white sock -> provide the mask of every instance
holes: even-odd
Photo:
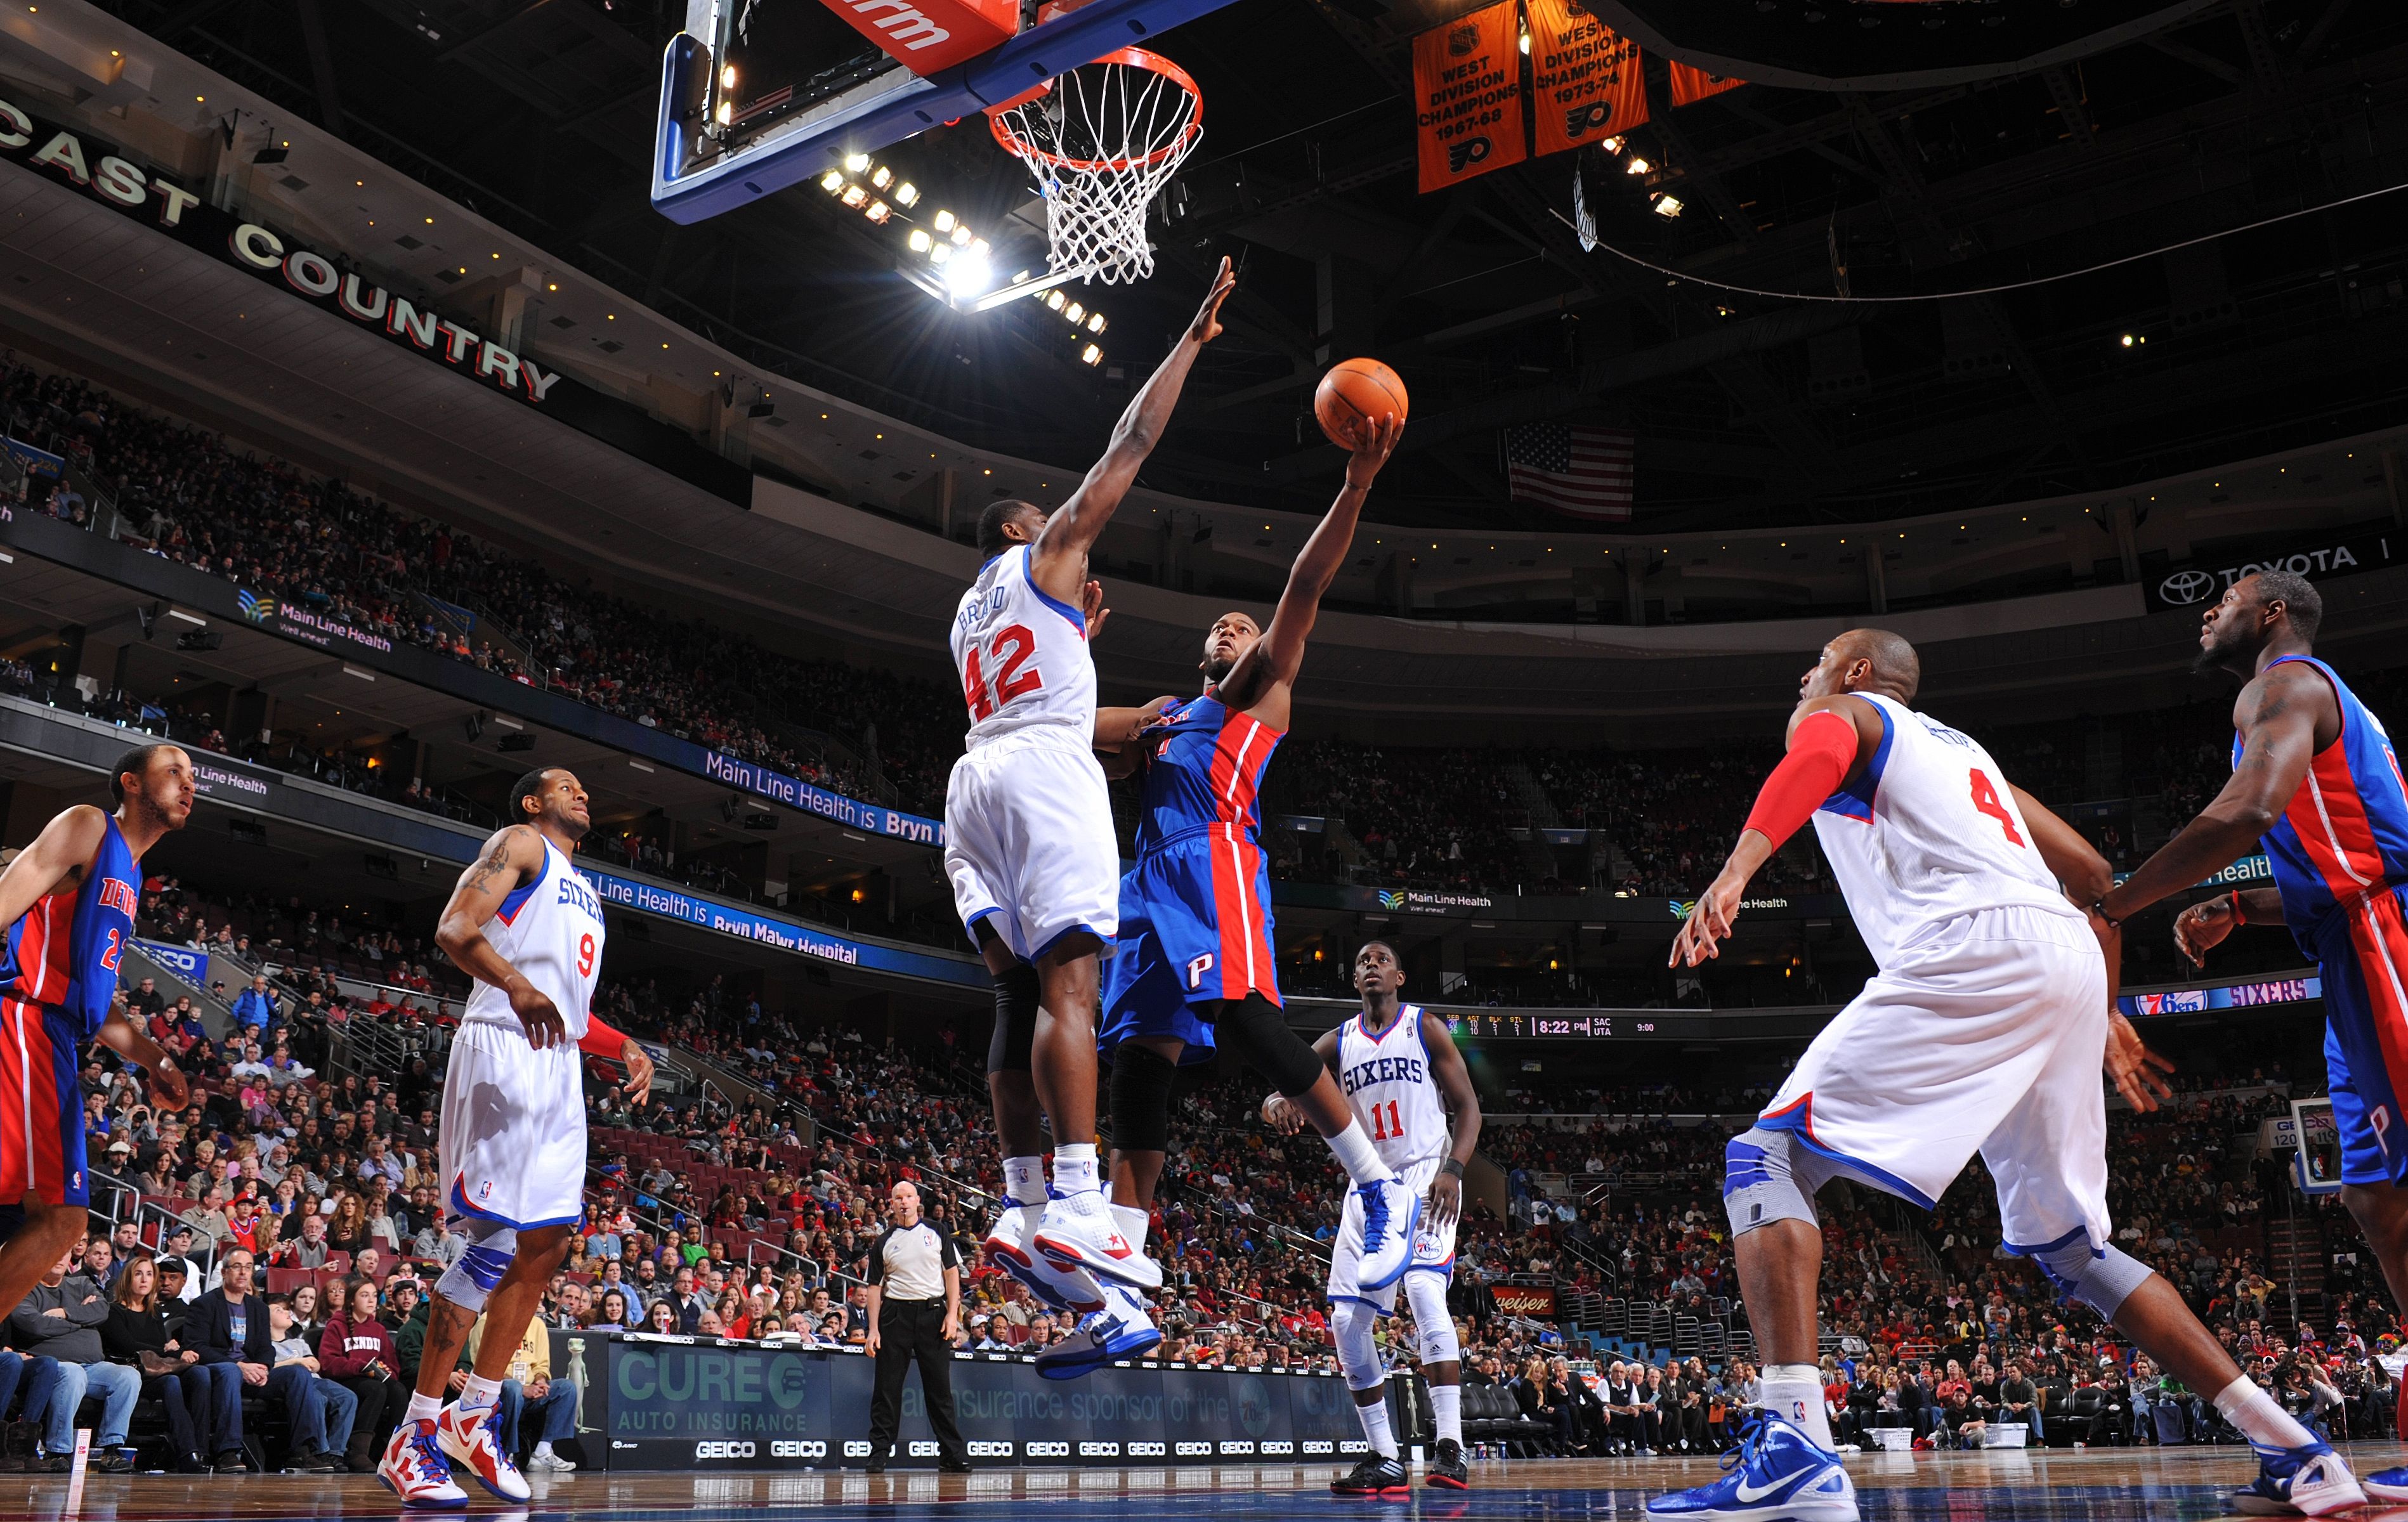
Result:
[[[1111,1209],[1115,1221],[1122,1233],[1136,1249],[1142,1253],[1146,1248],[1146,1240],[1151,1225],[1150,1213],[1141,1207],[1112,1204]]]
[[[2293,1449],[2316,1442],[2315,1435],[2284,1411],[2267,1391],[2242,1374],[2213,1399],[2216,1411],[2257,1444]]]
[[[1398,1448],[1392,1431],[1390,1418],[1383,1392],[1383,1398],[1369,1405],[1357,1405],[1356,1410],[1373,1452],[1382,1457],[1394,1458],[1398,1456]]]
[[[548,1441],[540,1441],[535,1445],[534,1456],[552,1457],[553,1452],[552,1443]]]
[[[1440,1441],[1453,1440],[1460,1446],[1463,1437],[1461,1411],[1461,1389],[1459,1385],[1432,1385],[1428,1388],[1435,1419],[1437,1436]]]
[[[1053,1188],[1060,1193],[1068,1194],[1097,1190],[1100,1187],[1097,1167],[1097,1152],[1094,1143],[1060,1145],[1054,1149],[1053,1170]]]
[[[439,1415],[442,1404],[440,1397],[422,1394],[413,1391],[405,1414],[405,1421],[432,1420]]]
[[[1382,1162],[1359,1122],[1350,1119],[1345,1131],[1326,1140],[1340,1165],[1356,1187],[1395,1177],[1394,1171]]]
[[[454,1404],[463,1416],[497,1405],[501,1381],[476,1376],[473,1373],[468,1375],[463,1391]]]
[[[1768,1364],[1761,1374],[1760,1404],[1798,1426],[1827,1452],[1833,1448],[1819,1369],[1814,1364]]]
[[[1041,1158],[1032,1156],[1003,1159],[1003,1169],[1009,1201],[1018,1204],[1043,1204],[1046,1200],[1046,1188]]]

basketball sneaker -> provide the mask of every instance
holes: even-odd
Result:
[[[1440,1439],[1426,1475],[1426,1485],[1432,1487],[1461,1490],[1468,1488],[1469,1476],[1461,1444],[1452,1439]]]
[[[1400,1458],[1371,1453],[1366,1456],[1351,1472],[1333,1481],[1330,1487],[1333,1494],[1339,1496],[1374,1496],[1411,1493],[1411,1482]]]
[[[1104,1309],[1106,1301],[1099,1282],[1082,1268],[1063,1269],[1034,1250],[1031,1243],[1044,1210],[1042,1203],[1006,1203],[981,1244],[991,1261],[1026,1287],[1035,1298],[1053,1310],[1068,1310],[1082,1316]]]
[[[2321,1515],[2367,1504],[2368,1495],[2341,1458],[2327,1444],[2317,1442],[2299,1447],[2280,1448],[2252,1444],[2261,1464],[2258,1478],[2229,1498],[2234,1510],[2247,1515]]]
[[[1650,1519],[1679,1519],[1688,1522],[1857,1522],[1858,1510],[1854,1487],[1837,1455],[1820,1448],[1800,1428],[1782,1416],[1758,1409],[1746,1415],[1740,1445],[1723,1457],[1724,1476],[1714,1483],[1649,1501],[1644,1513]]]
[[[2361,1486],[2372,1501],[2408,1502],[2408,1468],[2395,1468],[2373,1472],[2359,1479]]]
[[[1419,1225],[1422,1199],[1398,1176],[1359,1186],[1355,1191],[1362,1202],[1363,1241],[1357,1273],[1358,1287],[1365,1291],[1383,1289],[1398,1282],[1410,1262],[1413,1240]]]
[[[444,1407],[435,1422],[436,1438],[445,1456],[462,1465],[494,1496],[507,1501],[524,1501],[531,1498],[531,1486],[494,1437],[493,1420],[498,1408],[488,1406],[463,1415],[457,1402]]]
[[[1138,1356],[1159,1344],[1163,1338],[1144,1303],[1134,1292],[1113,1282],[1102,1287],[1108,1302],[1105,1308],[1089,1314],[1069,1335],[1037,1355],[1035,1364],[1039,1377],[1054,1380],[1074,1379],[1114,1360]]]
[[[1052,1192],[1031,1243],[1057,1270],[1084,1269],[1092,1274],[1143,1289],[1158,1289],[1164,1282],[1160,1266],[1126,1239],[1100,1188],[1067,1193]]]
[[[436,1419],[402,1422],[388,1444],[376,1472],[379,1482],[397,1496],[407,1508],[458,1510],[467,1506],[467,1495],[452,1479],[449,1464],[437,1443]]]

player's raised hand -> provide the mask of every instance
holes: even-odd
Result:
[[[1099,581],[1091,579],[1084,583],[1081,594],[1081,605],[1088,638],[1090,642],[1098,634],[1111,611],[1103,603],[1103,590]]]
[[[1211,342],[1224,331],[1218,316],[1221,306],[1234,289],[1235,277],[1230,259],[1225,255],[1220,263],[1211,286],[1191,326],[1190,334],[1199,344]]]
[[[2103,1067],[2114,1088],[2137,1112],[2147,1114],[2160,1108],[2159,1100],[2172,1100],[2173,1090],[2164,1075],[2175,1070],[2172,1060],[2146,1047],[2128,1019],[2120,1011],[2111,1008],[2108,1013],[2109,1028]]]
[[[1385,413],[1371,422],[1367,433],[1354,441],[1346,471],[1347,484],[1358,490],[1368,491],[1378,472],[1393,454],[1400,439],[1405,425],[1403,420],[1392,413]]]
[[[567,1043],[565,1019],[552,999],[523,976],[515,976],[506,989],[513,1012],[521,1020],[532,1048],[541,1050]]]
[[[2178,950],[2195,965],[2203,967],[2206,952],[2228,937],[2237,925],[2229,897],[2220,896],[2189,905],[2174,918],[2173,930]]]

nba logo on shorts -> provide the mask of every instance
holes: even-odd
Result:
[[[1806,1403],[1802,1401],[1793,1401],[1793,1420],[1799,1423],[1803,1423],[1805,1419]]]
[[[480,1201],[489,1201],[493,1188],[493,1182],[489,1179],[480,1184],[478,1196]]]

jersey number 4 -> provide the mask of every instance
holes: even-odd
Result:
[[[1971,802],[1976,811],[1999,820],[2007,841],[2019,847],[2026,844],[2016,826],[2014,817],[2001,802],[1994,785],[1987,775],[1979,768],[1971,768],[1969,773]]]
[[[984,653],[975,642],[968,647],[964,666],[965,700],[973,722],[982,721],[1014,700],[1042,689],[1042,676],[1036,668],[1023,669],[1036,650],[1036,636],[1026,626],[1014,624],[996,631],[986,640]],[[996,668],[991,693],[984,672],[990,663]]]

